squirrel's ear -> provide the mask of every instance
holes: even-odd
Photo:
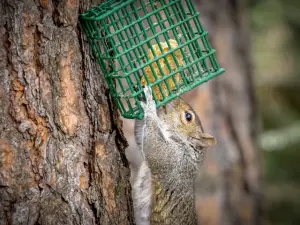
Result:
[[[212,146],[216,144],[216,139],[212,136],[206,133],[201,133],[201,141],[203,145],[201,146],[205,147],[209,147]]]

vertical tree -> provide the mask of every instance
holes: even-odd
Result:
[[[259,154],[256,145],[257,124],[256,105],[254,93],[253,71],[250,54],[250,38],[247,0],[225,0],[217,1],[203,0],[196,3],[206,27],[209,32],[213,47],[217,49],[217,53],[220,64],[226,68],[226,73],[198,89],[195,107],[200,114],[205,127],[216,137],[218,144],[207,153],[206,165],[203,169],[199,183],[199,194],[198,209],[203,225],[228,224],[252,224],[258,225],[262,223],[262,201]]]
[[[0,170],[0,224],[132,224],[132,218],[128,164],[124,156],[125,141],[122,133],[120,120],[107,92],[103,76],[95,63],[90,57],[90,51],[84,37],[78,28],[78,13],[100,2],[89,0],[5,0],[0,3]],[[197,93],[197,98],[191,102],[199,113],[206,129],[216,136],[219,145],[209,151],[200,182],[198,207],[203,225],[208,224],[261,224],[261,189],[258,152],[255,145],[256,129],[256,114],[251,65],[249,31],[246,0],[204,0],[196,1],[213,45],[218,51],[218,58],[221,65],[227,69],[227,73],[203,85],[190,95]]]
[[[90,50],[78,26],[78,14],[101,1],[85,0],[5,0],[0,2],[0,150],[0,224],[112,224],[132,224],[132,218],[128,163],[124,156],[125,140],[122,133],[119,116],[112,104],[102,74],[97,69],[98,67],[90,57]]]

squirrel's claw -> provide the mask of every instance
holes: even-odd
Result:
[[[150,87],[149,86],[145,86],[144,90],[143,88],[145,95],[146,99],[146,103],[142,102],[141,103],[142,108],[144,109],[144,113],[150,115],[148,114],[152,115],[156,115],[156,105],[154,100],[153,99],[152,95],[152,91]]]
[[[153,97],[152,99],[152,91],[150,87],[149,86],[145,86],[144,91],[146,97],[146,101],[148,102],[152,101]]]

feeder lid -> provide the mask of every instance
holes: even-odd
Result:
[[[85,20],[101,20],[105,18],[111,14],[117,11],[130,3],[136,1],[134,0],[125,0],[127,1],[121,0],[108,0],[104,2],[93,8],[92,8],[80,15],[81,18]]]

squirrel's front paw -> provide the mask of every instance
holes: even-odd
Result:
[[[141,103],[142,108],[144,109],[144,113],[147,114],[157,115],[156,114],[156,104],[154,100],[153,101],[152,91],[150,87],[146,86],[145,86],[144,90],[143,88],[146,98],[146,103],[142,102]]]

